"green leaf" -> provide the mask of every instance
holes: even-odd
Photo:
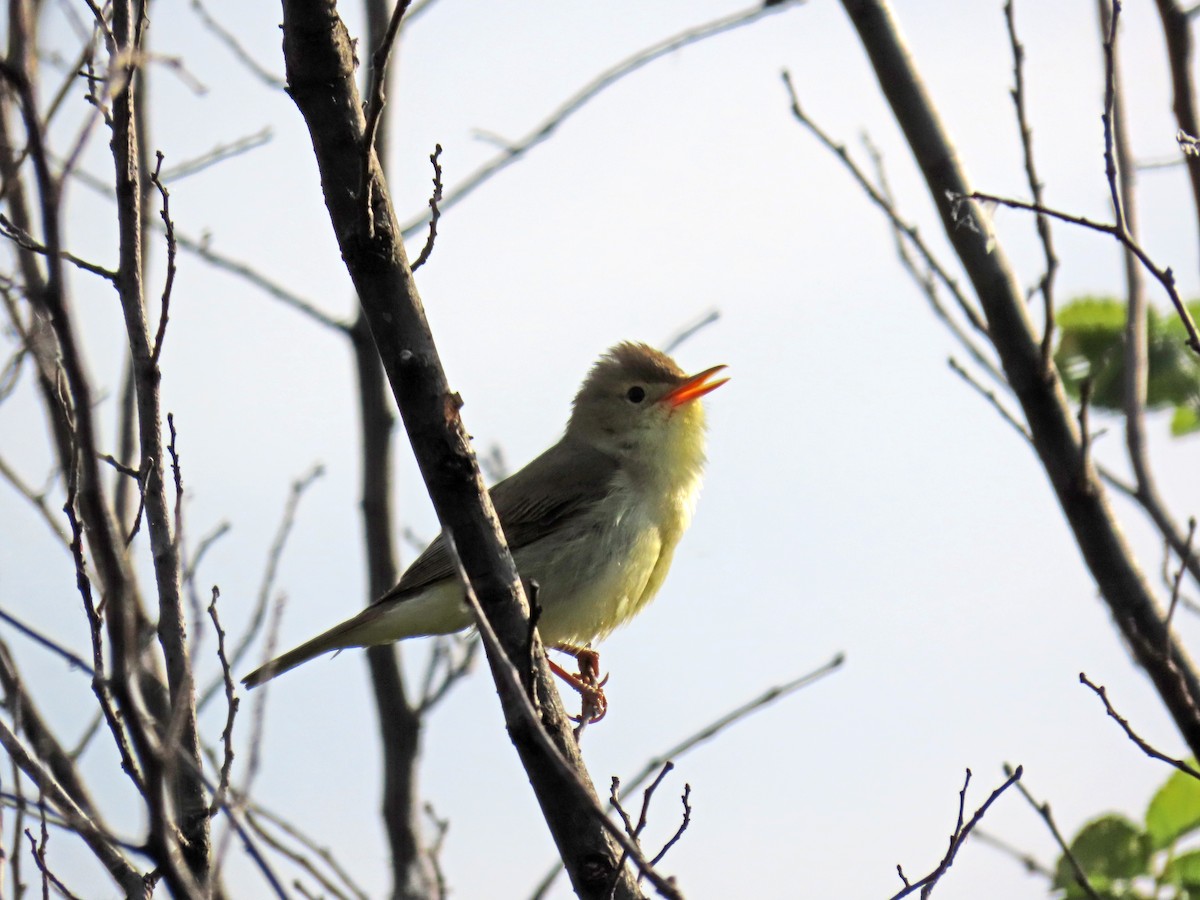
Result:
[[[1164,849],[1175,843],[1179,838],[1200,827],[1200,781],[1180,771],[1175,771],[1155,794],[1149,805],[1145,816],[1147,833],[1155,850]]]
[[[1193,896],[1200,896],[1200,850],[1194,850],[1180,855],[1169,861],[1163,871],[1163,881],[1176,887],[1185,889]]]
[[[1097,408],[1119,410],[1122,404],[1123,339],[1125,316],[1125,303],[1109,298],[1084,297],[1073,301],[1056,311],[1056,320],[1059,330],[1059,345],[1054,357],[1069,395],[1078,399],[1082,383],[1090,378],[1092,382],[1092,404]]]
[[[1056,324],[1065,331],[1084,329],[1096,329],[1112,332],[1121,332],[1125,324],[1125,302],[1113,298],[1086,295],[1070,301],[1058,309],[1055,314]]]
[[[1150,838],[1125,817],[1115,814],[1108,814],[1085,825],[1070,844],[1070,851],[1090,879],[1100,883],[1092,885],[1099,888],[1114,880],[1129,879],[1148,873],[1151,854]],[[1070,897],[1070,888],[1077,886],[1074,870],[1064,855],[1058,862],[1053,886],[1058,889],[1067,889]],[[1112,894],[1121,893],[1113,889]]]
[[[1126,304],[1116,299],[1090,296],[1080,298],[1062,307],[1058,312],[1059,340],[1055,361],[1068,394],[1078,401],[1084,381],[1091,380],[1091,404],[1094,409],[1123,413],[1125,400],[1124,355]],[[1179,436],[1200,430],[1200,357],[1186,345],[1186,329],[1173,309],[1160,310],[1149,306],[1146,315],[1148,377],[1146,404],[1148,410],[1173,409],[1172,435]],[[1200,318],[1200,302],[1193,302],[1189,307]]]
[[[1175,438],[1200,430],[1200,410],[1190,406],[1176,406],[1171,425],[1171,433]]]

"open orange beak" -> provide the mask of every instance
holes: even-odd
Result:
[[[689,377],[682,383],[663,396],[661,402],[668,404],[672,408],[677,408],[706,395],[727,382],[729,378],[723,378],[713,381],[708,381],[712,376],[726,368],[726,365],[718,365]]]

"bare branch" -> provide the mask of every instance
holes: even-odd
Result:
[[[200,0],[191,0],[191,8],[202,22],[217,38],[221,40],[243,66],[268,87],[280,90],[287,88],[285,82],[276,75],[266,69],[247,51],[243,48],[233,33],[220,24],[207,10]]]
[[[141,876],[120,850],[106,830],[81,810],[36,759],[31,756],[4,723],[0,720],[0,744],[26,775],[32,780],[39,790],[55,807],[122,888],[132,897],[149,897],[148,892]]]
[[[77,896],[66,887],[61,880],[50,871],[46,863],[45,856],[49,838],[44,811],[44,806],[42,806],[41,829],[41,839],[39,843],[27,828],[24,832],[30,843],[30,850],[36,866],[42,874],[43,884],[43,897],[49,897],[49,887],[51,883],[59,893],[68,900],[80,900]]]
[[[254,285],[272,297],[327,328],[344,333],[349,330],[350,325],[322,311],[312,302],[269,278],[247,263],[242,262],[212,249],[207,240],[198,240],[177,232],[176,239],[178,246],[192,253],[213,266],[236,276]]]
[[[955,204],[970,201],[996,204],[1015,209],[1044,214],[1049,217],[1112,236],[1133,253],[1145,268],[1163,287],[1185,327],[1188,334],[1188,346],[1200,354],[1200,334],[1177,289],[1171,267],[1159,269],[1143,248],[1138,244],[1122,229],[1117,226],[1093,221],[1086,217],[1071,214],[1042,205],[978,191],[963,194],[951,192],[948,198]]]
[[[706,743],[752,714],[833,673],[844,664],[845,654],[839,653],[828,662],[808,673],[783,684],[772,687],[762,694],[725,714],[662,753],[650,759],[636,775],[623,781],[627,790],[635,790],[669,762],[677,760],[698,747]],[[546,896],[553,883],[563,868],[560,860],[550,869],[531,893],[531,900],[540,900]]]
[[[779,2],[758,3],[747,9],[727,15],[687,30],[649,46],[602,72],[569,97],[526,135],[514,141],[501,141],[502,149],[497,155],[466,177],[447,194],[440,207],[444,214],[501,171],[521,159],[532,149],[546,140],[567,120],[602,92],[627,76],[660,58],[692,44],[750,24],[762,18],[798,4],[799,0],[783,0]],[[411,239],[429,221],[430,213],[424,212],[402,225],[401,236],[406,240]]]
[[[1054,821],[1048,802],[1038,803],[1022,782],[1018,782],[1017,787],[1019,791],[1044,821],[1062,852],[1063,856],[1071,867],[1077,884],[1093,900],[1101,900],[1088,878],[1086,873]],[[1004,768],[1006,775],[1013,775],[1013,770],[1007,763]]]
[[[1159,491],[1149,462],[1145,431],[1145,417],[1149,378],[1148,339],[1148,307],[1143,270],[1133,252],[1127,246],[1123,253],[1126,284],[1126,323],[1124,347],[1124,397],[1126,444],[1136,483],[1135,499],[1142,506],[1165,538],[1190,568],[1194,578],[1200,581],[1200,566],[1183,546],[1183,537]],[[1120,62],[1115,43],[1119,5],[1114,8],[1109,0],[1098,0],[1100,25],[1105,45],[1106,72],[1106,98],[1110,104],[1105,131],[1106,172],[1111,193],[1121,198],[1124,229],[1134,243],[1139,240],[1135,174],[1120,74]]]
[[[1196,6],[1186,12],[1176,0],[1155,0],[1160,17],[1171,75],[1173,98],[1173,109],[1180,134],[1184,136],[1200,134],[1200,122],[1197,118],[1195,92],[1193,82],[1193,46],[1192,27],[1188,20],[1196,12]],[[1191,185],[1193,202],[1193,214],[1200,218],[1200,157],[1187,153],[1186,148],[1181,161],[1186,164]]]
[[[987,325],[955,281],[945,270],[921,237],[916,227],[900,218],[893,205],[883,193],[875,187],[851,157],[845,146],[835,141],[809,117],[802,109],[789,72],[785,69],[781,74],[791,102],[791,111],[796,120],[811,132],[821,144],[835,154],[870,200],[884,212],[895,229],[903,233],[955,299],[959,308],[973,327],[982,334],[988,335]]]
[[[604,829],[622,848],[623,854],[633,861],[639,872],[652,883],[662,896],[675,900],[682,900],[683,895],[674,884],[657,873],[641,853],[635,843],[610,820],[588,787],[579,777],[575,770],[563,757],[542,726],[541,721],[522,685],[517,671],[509,660],[477,598],[454,548],[452,537],[447,535],[449,545],[456,559],[460,580],[463,584],[467,604],[471,608],[495,676],[510,729],[514,726],[508,710],[515,708],[524,724],[523,733],[541,745],[545,760],[551,763],[563,778],[590,801],[589,810]],[[618,885],[614,882],[611,892],[614,896]]]
[[[202,155],[193,159],[184,161],[161,172],[162,183],[172,183],[199,173],[230,159],[249,152],[270,142],[273,136],[272,130],[267,126],[257,132],[227,143],[217,145]]]
[[[1092,690],[1102,701],[1108,715],[1118,723],[1132,742],[1148,756],[1166,763],[1200,781],[1200,772],[1184,760],[1169,757],[1156,749],[1135,733],[1125,718],[1118,714],[1108,699],[1105,687],[1096,685],[1088,679],[1085,673],[1081,672],[1079,676],[1080,682]]]
[[[680,824],[676,831],[659,852],[649,863],[653,866],[657,866],[674,845],[680,840],[690,823],[692,809],[690,803],[690,797],[691,789],[690,784],[685,783],[681,799],[683,812]]]
[[[0,459],[0,476],[10,484],[16,492],[27,500],[37,511],[39,515],[59,540],[63,546],[69,546],[69,538],[56,517],[47,504],[45,493],[37,491],[23,481],[1,456]]]
[[[677,348],[697,333],[720,319],[720,311],[715,308],[703,314],[693,322],[683,327],[663,343],[663,351],[669,355],[673,354]]]
[[[247,812],[247,821],[264,840],[286,854],[295,854],[290,857],[307,870],[328,890],[338,896],[344,896],[345,891],[359,900],[369,900],[369,895],[354,882],[349,871],[339,863],[328,848],[318,845],[315,840],[298,829],[286,819],[256,804],[251,804]],[[278,841],[265,832],[260,819],[271,824],[306,848],[326,865],[343,886],[344,892],[316,870],[304,855],[283,848]]]
[[[387,70],[391,52],[402,19],[411,0],[396,0],[388,26],[379,45],[373,52],[366,111],[366,120],[362,144],[363,152],[359,198],[363,198],[362,209],[368,218],[367,233],[374,232],[374,205],[370,194],[371,186],[371,158],[375,151],[376,135],[386,98]],[[431,203],[431,217],[437,212],[437,208]],[[437,172],[437,163],[434,159],[435,175]],[[427,245],[432,249],[432,238]]]
[[[969,385],[984,397],[1000,415],[1002,419],[1021,435],[1028,442],[1032,444],[1032,437],[1027,429],[1016,417],[1011,411],[1007,409],[992,390],[983,385],[954,358],[950,356],[948,363],[951,369],[955,372]]]
[[[550,830],[578,889],[591,897],[608,884],[620,845],[607,831],[612,822],[594,820],[591,810],[597,804],[542,651],[535,652],[539,714],[526,718],[527,702],[505,654],[524,665],[529,615],[524,593],[473,456],[457,398],[448,386],[401,239],[384,174],[366,141],[366,126],[356,84],[353,45],[343,23],[327,5],[309,0],[284,0],[284,51],[290,95],[305,119],[311,133],[333,231],[354,284],[425,481],[447,538],[457,544],[481,603],[503,640],[503,651],[486,647],[500,694],[511,676],[521,699],[502,700],[513,744],[531,781]],[[623,878],[618,897],[637,896],[631,875]],[[359,193],[365,159],[371,189]],[[570,759],[565,774],[556,763]]]
[[[966,777],[961,791],[957,824],[950,838],[948,850],[938,866],[928,875],[916,882],[909,882],[898,864],[897,871],[905,885],[904,889],[892,896],[891,900],[898,900],[920,889],[922,900],[928,897],[937,883],[951,866],[959,849],[994,801],[1007,789],[1021,778],[1023,770],[1019,765],[1001,786],[994,790],[988,798],[976,811],[968,822],[964,825],[965,795],[971,776],[970,768],[966,770]]]
[[[1027,180],[1033,201],[1040,206],[1043,202],[1043,184],[1038,177],[1032,143],[1032,131],[1027,120],[1025,86],[1023,72],[1024,48],[1017,36],[1013,0],[1006,0],[1004,11],[1014,63],[1014,86],[1012,93],[1022,145]],[[1054,309],[1053,284],[1058,265],[1058,259],[1054,250],[1049,219],[1043,213],[1036,216],[1037,231],[1043,248],[1045,269],[1039,285],[1044,305],[1044,324],[1041,346],[1043,365],[1048,374],[1053,363]]]
[[[65,660],[70,664],[91,676],[95,674],[94,669],[81,657],[71,651],[55,640],[43,634],[6,611],[0,609],[0,619],[6,622],[24,635]]]
[[[41,255],[47,255],[51,252],[48,248],[20,229],[4,215],[0,213],[0,233],[18,246],[27,251]],[[100,265],[89,262],[65,250],[58,250],[59,257],[80,269],[99,276],[115,284],[117,273]]]
[[[1192,548],[1197,526],[1196,517],[1190,517],[1189,522],[1189,529],[1179,567],[1171,584],[1171,597],[1165,622],[1165,628],[1169,636],[1173,616],[1180,599],[1180,590],[1183,576],[1188,567],[1193,555]],[[1169,648],[1163,647],[1163,653],[1168,652]]]
[[[255,605],[251,618],[229,661],[230,668],[237,669],[258,636],[265,620],[282,556],[295,523],[301,499],[314,482],[324,475],[324,465],[316,464],[308,473],[293,482],[276,534],[268,551],[266,562]],[[203,709],[217,692],[224,687],[224,678],[219,678],[200,693],[196,708]]]
[[[219,596],[219,588],[212,586],[212,600],[208,609],[217,637],[217,651],[223,676],[227,710],[226,722],[222,734],[224,753],[219,776],[219,781],[210,806],[210,815],[214,815],[223,805],[225,796],[229,788],[230,774],[234,756],[232,734],[235,717],[239,706],[239,700],[235,695],[235,688],[230,666],[225,650],[225,633],[221,626],[217,612],[216,603]]]
[[[432,252],[437,233],[437,226],[441,215],[439,205],[443,195],[442,170],[439,160],[442,152],[442,147],[440,143],[435,146],[435,151],[429,158],[434,170],[433,191],[429,201],[430,211],[429,229],[425,244],[416,260],[412,264],[411,268],[414,272],[428,260]]]
[[[159,150],[156,154],[156,165],[151,175],[151,182],[158,191],[161,198],[160,215],[164,225],[166,244],[166,273],[162,294],[159,320],[151,354],[151,360],[156,366],[159,361],[168,320],[171,295],[176,273],[176,265],[177,245],[174,232],[174,225],[170,215],[169,200],[169,192],[159,177],[164,157]]]

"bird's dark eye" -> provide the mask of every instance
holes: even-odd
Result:
[[[629,401],[636,404],[642,402],[645,397],[645,389],[636,385],[628,389],[626,396]]]

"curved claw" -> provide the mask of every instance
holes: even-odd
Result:
[[[579,724],[600,722],[607,713],[608,704],[603,689],[610,676],[606,674],[603,679],[599,679],[599,654],[594,650],[578,648],[556,648],[575,656],[579,666],[579,674],[568,672],[551,660],[547,660],[551,670],[581,695],[581,711],[579,716],[570,716],[571,720]]]

